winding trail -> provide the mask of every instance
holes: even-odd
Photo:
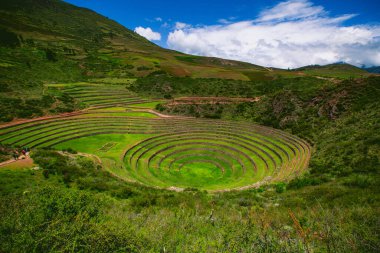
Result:
[[[24,164],[31,164],[33,163],[33,159],[29,156],[20,156],[18,160],[11,159],[0,163],[0,168],[9,165],[17,163]],[[23,157],[25,158],[22,158]]]
[[[249,102],[258,102],[262,98],[258,97],[247,98],[239,97],[180,97],[174,99],[166,104],[167,106],[184,105],[192,105],[213,104],[231,104]]]

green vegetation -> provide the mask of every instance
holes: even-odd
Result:
[[[41,116],[53,113],[53,114],[60,113],[71,112],[79,108],[78,104],[74,100],[72,97],[65,95],[55,97],[48,95],[44,95],[39,99],[34,99],[8,98],[0,98],[0,110],[3,112],[0,116],[0,122],[6,122],[11,121],[16,118],[29,118]]]
[[[347,78],[352,78],[365,77],[369,75],[367,71],[348,64],[328,64],[330,65],[320,66],[319,65],[313,66],[307,66],[296,69],[296,71],[301,71],[306,74],[324,77],[342,78],[346,79]]]
[[[173,81],[185,84],[180,93],[193,94],[211,94],[223,96],[230,85],[236,88],[234,92],[235,96],[245,95],[250,96],[254,95],[249,81],[257,82],[275,80],[279,78],[291,78],[307,75],[322,77],[349,78],[369,75],[365,71],[343,64],[320,67],[311,67],[292,71],[269,69],[252,64],[222,59],[187,55],[161,48],[113,21],[84,8],[79,8],[58,0],[15,0],[0,2],[0,108],[3,113],[0,121],[9,121],[16,117],[32,118],[41,115],[73,111],[79,107],[62,104],[58,99],[54,98],[57,110],[50,111],[51,105],[43,102],[36,102],[44,99],[44,84],[48,83],[89,82],[131,85],[136,78],[148,76],[158,72],[177,77],[195,77],[197,81],[189,79],[170,79]],[[149,88],[154,88],[151,93],[160,93],[162,89],[169,94],[173,93],[160,83],[161,79],[157,79],[158,85]],[[25,113],[12,109],[15,103],[24,105],[31,110]],[[145,88],[146,81],[153,81],[149,79],[140,81]],[[132,89],[141,93],[142,87]],[[213,87],[220,87],[214,92]]]
[[[378,219],[379,211],[373,204],[379,201],[378,195],[368,195],[368,192],[375,191],[376,187],[370,186],[365,189],[346,185],[343,181],[335,181],[333,186],[329,184],[295,190],[289,189],[280,194],[267,187],[240,192],[221,193],[213,195],[190,189],[180,193],[147,188],[118,180],[103,172],[88,158],[77,156],[65,156],[42,150],[34,153],[35,160],[40,162],[43,169],[38,171],[22,170],[0,170],[1,190],[0,226],[2,237],[0,244],[1,250],[6,252],[57,251],[115,252],[119,251],[138,252],[166,251],[171,252],[303,252],[307,251],[326,252],[376,252],[379,247],[378,234]],[[42,175],[45,169],[52,170],[47,179]],[[160,228],[160,233],[155,232]]]
[[[13,158],[12,155],[14,151],[14,150],[11,146],[5,145],[0,144],[0,162],[6,161],[11,159]]]
[[[200,57],[202,61],[196,64],[187,65],[175,57],[185,55],[161,48],[115,22],[86,9],[75,7],[62,1],[50,0],[39,1],[23,0],[15,0],[0,3],[0,106],[2,113],[0,121],[8,121],[15,117],[22,117],[26,118],[35,117],[43,114],[56,113],[73,110],[72,106],[58,105],[59,109],[54,112],[49,111],[51,104],[40,102],[35,107],[36,102],[44,99],[44,84],[49,83],[86,81],[129,85],[136,77],[145,76],[152,72],[159,71],[164,71],[174,75],[183,76],[183,74],[193,76],[212,75],[212,77],[247,79],[242,70],[249,71],[254,65],[230,61],[222,61]],[[10,108],[16,103],[32,109],[26,113],[21,113]],[[235,67],[230,67],[232,62]],[[150,54],[149,58],[146,53]]]
[[[285,134],[253,125],[247,125],[230,122],[195,120],[182,120],[177,123],[172,119],[170,133],[160,135],[142,141],[130,148],[124,155],[124,160],[129,166],[131,175],[139,181],[152,186],[196,187],[200,189],[223,189],[240,187],[253,184],[260,181],[272,182],[280,180],[285,180],[299,174],[307,165],[310,150],[307,144],[296,138]]]
[[[315,77],[278,78],[275,80],[258,80],[252,81],[228,80],[213,78],[206,79],[183,77],[176,77],[158,72],[143,78],[140,78],[135,82],[129,86],[129,89],[135,92],[146,96],[166,98],[166,97],[193,96],[237,97],[246,98],[272,94],[281,90],[291,90],[302,96],[312,96],[321,89],[327,89],[335,87],[335,83],[342,82],[338,80],[323,79]]]
[[[0,125],[0,162],[9,160],[16,149],[27,146],[32,149],[32,160],[22,160],[0,167],[0,252],[380,252],[380,193],[380,121],[380,78],[347,64],[335,64],[324,66],[309,66],[294,70],[269,69],[251,64],[209,57],[190,56],[161,48],[115,22],[86,9],[78,8],[59,0],[13,0],[0,2],[0,121],[9,123]],[[225,102],[209,98],[209,102],[195,98],[178,102],[181,96],[227,98]],[[160,115],[153,108],[170,116]]]
[[[129,251],[234,252],[264,252],[273,251],[296,252],[312,251],[323,252],[377,252],[380,247],[378,237],[379,197],[378,156],[378,78],[346,81],[338,84],[302,78],[283,80],[276,86],[255,85],[255,90],[264,94],[259,102],[222,105],[211,105],[222,107],[221,117],[240,120],[232,121],[186,118],[151,118],[140,115],[126,115],[125,107],[98,108],[81,114],[14,125],[1,130],[1,142],[15,145],[50,146],[71,152],[64,154],[55,151],[34,149],[33,158],[41,169],[36,171],[18,169],[0,170],[2,180],[1,229],[18,235],[16,241],[7,235],[0,245],[4,252],[13,247],[26,252],[32,248],[44,251],[53,247],[58,250],[69,248],[78,251]],[[309,172],[286,183],[286,179],[296,176],[286,166],[268,185],[241,191],[207,193],[194,188],[217,189],[247,185],[251,183],[241,174],[242,166],[252,166],[244,154],[253,157],[258,166],[264,166],[259,157],[265,157],[269,167],[261,171],[272,173],[281,160],[291,159],[290,155],[305,150],[299,139],[287,133],[240,121],[249,120],[284,129],[300,135],[314,143],[316,150],[312,157]],[[186,188],[183,192],[160,190],[132,183],[130,179],[152,185],[164,187],[175,185]],[[163,170],[171,164],[181,169],[182,175]],[[201,142],[215,145],[213,151],[198,152],[206,147]],[[67,85],[58,85],[58,92],[67,91]],[[266,175],[258,173],[248,178],[254,180]],[[223,183],[223,175],[231,175],[230,179]],[[76,151],[96,155],[86,157]],[[231,179],[240,177],[236,184],[231,183]],[[160,234],[155,233],[158,226],[162,229]],[[253,141],[259,145],[252,150]],[[13,209],[22,210],[15,215]],[[197,108],[210,105],[193,105]],[[75,90],[79,83],[70,87]],[[152,169],[146,168],[150,161]]]
[[[185,95],[192,96],[219,96],[242,97],[251,97],[256,95],[256,91],[252,82],[247,81],[219,79],[214,78],[210,79],[205,79],[185,77],[175,77],[160,72],[156,72],[144,78],[140,78],[129,87],[129,89],[137,93],[147,96],[166,98]]]
[[[55,94],[62,94],[66,96],[70,97],[81,103],[86,107],[97,108],[118,107],[144,103],[149,102],[149,100],[141,98],[132,93],[126,89],[124,85],[106,84],[103,83],[99,84],[86,83],[82,82],[83,83],[77,83],[65,85],[62,84],[58,85],[51,85],[47,86],[48,92]]]
[[[311,174],[305,182],[313,182],[330,180],[337,176],[345,176],[354,177],[358,174],[374,177],[379,171],[379,164],[380,158],[376,150],[379,150],[379,125],[380,111],[378,99],[380,95],[379,85],[380,80],[377,76],[364,79],[348,80],[336,84],[332,83],[311,83],[306,79],[288,79],[288,84],[281,86],[281,82],[277,83],[279,87],[276,91],[275,85],[261,86],[267,93],[257,102],[225,105],[221,104],[158,106],[162,111],[204,117],[218,113],[219,117],[229,119],[254,121],[260,124],[282,129],[305,138],[315,145],[317,149],[311,160]]]
[[[75,114],[12,125],[0,129],[0,141],[6,144],[23,147],[53,147],[57,145],[62,149],[71,149],[92,154],[104,153],[102,149],[110,142],[117,144],[110,147],[105,153],[111,150],[118,152],[110,158],[115,161],[106,168],[128,180],[134,180],[151,186],[170,187],[197,187],[201,189],[220,190],[247,186],[261,181],[267,183],[290,179],[302,173],[307,166],[310,154],[310,146],[305,142],[298,138],[279,131],[252,124],[240,123],[229,121],[206,120],[187,118],[152,118],[152,114],[131,111],[120,112],[117,107],[115,112],[110,110],[102,111],[98,109],[79,114]],[[112,142],[108,136],[103,144],[98,138],[93,142],[86,139],[67,143],[65,142],[95,135],[125,134]],[[188,168],[193,162],[200,162],[207,165],[208,170],[211,174],[208,180],[199,180],[206,171],[200,169],[198,174]],[[99,154],[101,158],[109,159],[108,154]],[[121,169],[120,173],[114,168]],[[134,136],[138,137],[133,142]]]

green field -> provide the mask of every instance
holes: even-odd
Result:
[[[143,108],[156,105],[155,103],[137,96],[126,90],[124,86],[108,84],[104,85],[85,83],[58,85],[47,86],[48,91],[66,93],[88,106],[86,110],[73,115],[59,116],[7,126],[0,129],[0,142],[7,145],[35,148],[47,147],[61,150],[72,149],[82,153],[91,154],[99,157],[104,168],[122,179],[160,188],[196,188],[208,190],[220,190],[256,187],[264,183],[286,181],[298,175],[307,168],[310,152],[310,146],[301,139],[281,131],[249,123],[217,120],[176,117],[162,118]]]

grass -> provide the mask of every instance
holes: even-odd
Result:
[[[177,118],[160,118],[151,113],[120,107],[109,107],[111,108],[89,110],[82,114],[59,118],[37,121],[13,126],[3,129],[0,139],[3,143],[35,148],[42,147],[52,147],[64,150],[71,149],[84,153],[96,155],[101,159],[104,167],[115,175],[128,181],[136,181],[151,186],[158,186],[164,188],[174,186],[182,188],[193,187],[210,190],[219,190],[242,187],[262,181],[268,181],[267,177],[272,176],[272,181],[279,180],[288,180],[305,169],[306,165],[303,161],[308,159],[309,146],[297,138],[279,131],[241,122],[196,119],[192,118],[185,119]],[[77,90],[79,86],[75,85],[70,90]],[[110,148],[105,147],[111,143]]]
[[[307,66],[297,69],[297,70],[301,71],[307,75],[316,76],[331,78],[351,79],[353,78],[368,77],[369,73],[364,70],[348,64],[328,64],[330,65],[320,66]]]
[[[115,111],[117,112],[108,111],[106,112],[98,111],[95,113],[90,113],[93,111],[91,110],[86,116],[90,117],[93,116],[111,116],[115,117],[117,116],[132,117],[136,117],[151,118],[155,118],[159,117],[154,114],[148,112],[130,111],[121,112]]]
[[[15,65],[8,63],[4,62],[0,62],[0,67],[2,67],[7,68],[12,67]]]
[[[62,1],[3,0],[0,18],[1,27],[10,27],[9,35],[14,37],[14,45],[0,45],[0,61],[13,65],[0,66],[0,121],[5,122],[17,118],[29,118],[83,109],[84,105],[70,101],[71,95],[62,93],[59,88],[72,88],[72,95],[87,91],[98,92],[100,86],[124,92],[127,85],[144,97],[207,96],[238,96],[243,97],[262,96],[258,103],[244,104],[229,108],[220,106],[211,114],[212,106],[186,108],[182,111],[174,107],[172,113],[246,120],[285,130],[306,138],[315,144],[315,151],[310,166],[310,172],[287,184],[282,182],[256,189],[211,194],[193,189],[178,193],[146,187],[116,179],[115,174],[126,180],[133,178],[120,156],[126,150],[141,141],[158,135],[140,134],[100,134],[83,138],[82,134],[94,133],[86,125],[94,127],[89,121],[71,122],[78,129],[69,131],[68,122],[60,119],[56,122],[63,132],[59,134],[49,126],[43,130],[42,125],[52,120],[27,124],[0,130],[1,137],[15,135],[20,140],[34,134],[47,144],[67,140],[57,146],[73,142],[79,149],[94,153],[107,143],[120,142],[101,155],[103,164],[113,176],[101,169],[89,159],[73,155],[62,156],[52,151],[34,149],[35,159],[43,170],[33,171],[16,168],[0,170],[0,212],[1,252],[215,252],[379,252],[379,135],[379,80],[350,80],[361,75],[350,69],[341,72],[334,70],[322,70],[270,71],[254,65],[211,58],[189,56],[160,48],[111,20],[84,9],[74,7]],[[178,160],[172,168],[182,167],[185,177],[210,177],[207,183],[220,175],[220,168],[224,168],[226,177],[240,178],[242,170],[233,158],[242,157],[243,150],[232,152],[232,158],[212,152],[183,151],[173,147],[177,153],[170,156]],[[261,140],[262,148],[266,144],[276,150],[285,162],[288,155],[304,158],[287,162],[278,177],[280,181],[298,176],[297,163],[303,168],[309,160],[307,144],[286,134],[279,136],[265,136],[265,139],[279,139],[275,146]],[[133,122],[134,130],[154,130],[156,134],[172,133],[179,123],[173,119],[168,124],[152,123],[159,120],[140,117]],[[101,125],[117,122],[121,124],[135,117],[97,118],[95,114],[87,117]],[[148,75],[156,71],[166,71],[178,78],[160,78],[154,75],[134,81],[131,79]],[[202,129],[195,122],[183,121],[182,126],[210,131],[211,123],[197,119],[205,125]],[[243,124],[239,123],[228,129],[242,135]],[[45,83],[66,84],[48,91],[43,87]],[[214,144],[220,147],[226,134],[221,132]],[[157,170],[149,169],[150,181],[154,177]],[[193,79],[184,77],[216,77],[212,79]],[[94,147],[89,147],[80,140],[88,140]],[[326,78],[304,78],[310,74]],[[170,161],[164,159],[161,166],[169,166]],[[45,130],[56,133],[47,138]],[[274,151],[271,157],[278,161]],[[159,163],[162,156],[153,160]],[[115,125],[106,128],[116,130]],[[235,171],[227,170],[235,165]],[[9,129],[15,132],[6,134]],[[233,78],[241,80],[222,80]]]
[[[142,108],[146,109],[144,108],[149,109],[155,109],[155,107],[161,102],[151,102],[149,103],[141,103],[133,104],[133,106],[127,106],[130,107]]]
[[[13,195],[22,193],[36,187],[43,179],[42,173],[34,172],[29,168],[21,167],[10,167],[0,167],[0,195]]]
[[[24,252],[31,252],[35,247],[48,252],[50,248],[61,249],[68,247],[76,251],[106,252],[119,251],[127,249],[133,252],[169,251],[194,252],[304,252],[348,252],[356,250],[360,252],[376,252],[379,247],[377,237],[378,209],[374,203],[378,203],[378,195],[370,195],[370,188],[363,189],[345,186],[341,181],[294,190],[288,189],[281,193],[276,193],[275,187],[262,187],[256,190],[238,191],[213,194],[188,188],[185,192],[170,192],[123,182],[99,170],[86,158],[74,155],[70,156],[56,156],[52,151],[37,151],[34,159],[53,162],[52,168],[58,168],[56,173],[51,172],[48,178],[44,178],[42,170],[32,171],[25,169],[11,170],[0,170],[0,228],[12,233],[3,233],[1,249],[6,252],[16,248]],[[183,177],[199,178],[199,184],[208,177],[214,178],[221,174],[210,162],[185,165]],[[82,244],[73,243],[77,240],[87,242]],[[113,137],[102,136],[102,141]],[[108,243],[111,237],[117,242]],[[159,226],[161,233],[156,233]]]
[[[70,148],[84,153],[93,154],[99,157],[105,165],[106,169],[115,174],[119,177],[125,180],[129,181],[132,179],[131,176],[125,168],[125,166],[121,158],[127,148],[146,138],[152,137],[153,135],[125,134],[103,134],[89,137],[85,137],[72,140],[59,144],[54,147],[59,150],[64,150]],[[105,152],[98,150],[102,147],[108,143],[114,143],[113,147]]]
[[[0,169],[9,170],[26,169],[31,169],[36,167],[32,160],[24,160],[22,159],[15,162],[8,164],[4,166],[0,167]]]

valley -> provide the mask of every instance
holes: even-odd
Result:
[[[0,0],[0,252],[290,252],[380,252],[380,101],[380,75],[375,73],[378,67],[361,68],[342,62],[283,69],[226,59],[193,55],[161,47],[115,21],[86,8],[76,6],[62,0]],[[295,3],[297,8],[288,8],[296,13],[300,5],[307,5],[306,10],[324,10],[308,1],[290,1],[276,3],[275,9]],[[159,27],[189,33],[200,30],[199,26],[181,28],[173,21],[171,25]],[[126,10],[122,18],[134,21],[132,2],[118,1]],[[216,34],[224,27],[239,28],[230,19],[211,27]],[[323,51],[314,60],[335,56]],[[254,61],[265,45],[258,43],[262,46],[252,53]],[[144,20],[152,25],[163,21],[156,18]],[[336,17],[331,23],[346,31]],[[301,20],[283,19],[290,26]],[[281,46],[288,37],[270,46]],[[188,48],[199,37],[192,37]],[[289,63],[297,54],[288,55]],[[276,26],[269,21],[264,27]],[[296,61],[305,62],[302,55]],[[376,53],[367,57],[375,60]],[[352,36],[361,27],[352,30]],[[97,1],[84,1],[89,5]]]

